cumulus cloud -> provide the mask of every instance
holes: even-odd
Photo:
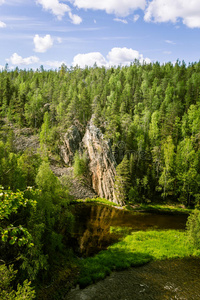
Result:
[[[116,19],[112,19],[117,22],[121,22],[125,24],[128,24],[127,20],[118,18],[114,18]]]
[[[36,3],[42,5],[43,9],[47,11],[49,11],[56,16],[60,21],[67,12],[70,18],[72,23],[77,25],[81,23],[82,21],[81,17],[75,14],[72,14],[71,9],[67,4],[61,3],[60,4],[59,0],[36,0]]]
[[[6,24],[4,22],[0,21],[0,28],[5,28],[6,26]]]
[[[0,5],[2,5],[5,1],[6,0],[0,0]]]
[[[36,63],[39,61],[39,58],[35,56],[31,56],[26,58],[23,58],[16,53],[14,53],[8,60],[7,58],[7,62],[9,62],[14,65],[28,65]]]
[[[114,14],[119,17],[125,17],[129,15],[135,11],[139,9],[143,10],[145,12],[144,19],[147,22],[171,22],[175,23],[182,19],[182,22],[187,26],[191,28],[200,28],[200,0],[194,0],[190,1],[186,0],[142,0],[86,0],[62,0],[67,1],[76,7],[80,9],[84,9],[103,10],[110,14]],[[80,24],[82,21],[81,17],[75,14],[72,14],[71,9],[67,4],[59,2],[61,0],[35,0],[38,4],[42,5],[43,9],[50,12],[56,16],[60,21],[67,12],[73,24]],[[133,18],[134,23],[139,19],[139,15],[135,14]],[[4,4],[4,0],[0,0],[0,4]]]
[[[92,67],[95,63],[100,67],[102,66],[109,67],[109,66],[130,65],[130,63],[134,62],[135,59],[139,60],[142,63],[147,62],[145,63],[149,63],[152,61],[148,58],[144,58],[142,54],[135,50],[124,47],[125,48],[112,48],[110,52],[108,54],[106,58],[99,52],[93,52],[85,54],[79,54],[74,57],[73,62],[73,66],[77,65],[83,68],[86,66]]]
[[[35,47],[34,51],[37,52],[43,53],[47,51],[47,50],[53,46],[53,40],[49,34],[43,37],[40,37],[37,33],[34,38],[34,43]]]
[[[135,59],[140,61],[141,63],[146,62],[146,63],[150,63],[150,59],[146,58],[144,58],[142,54],[141,54],[136,50],[131,49],[133,48],[128,48],[124,47],[122,48],[114,47],[116,48],[112,48],[108,55],[107,54],[108,64],[113,66],[124,65],[128,65],[135,60]]]
[[[69,16],[73,24],[78,25],[82,22],[82,18],[75,14],[73,14],[70,12],[69,11]]]
[[[36,0],[36,3],[41,4],[44,10],[49,11],[53,14],[56,15],[59,20],[61,20],[63,16],[64,16],[66,12],[70,12],[71,10],[69,6],[63,3],[61,3],[57,0]]]
[[[186,0],[152,0],[154,1],[150,2],[145,12],[144,20],[148,22],[150,21],[157,22],[171,22],[175,23],[181,18],[184,24],[189,27],[192,28],[196,28],[194,27],[200,28],[200,1],[198,0],[194,0],[190,1]]]
[[[140,9],[145,10],[146,0],[110,0],[112,1],[104,0],[71,0],[71,1],[76,7],[86,9],[100,10],[104,10],[109,14],[110,14],[114,13],[115,15],[124,17],[129,15],[129,14],[135,10]]]
[[[79,54],[74,57],[72,65],[75,66],[77,65],[84,69],[85,66],[92,67],[96,63],[98,67],[104,66],[106,65],[106,61],[103,55],[99,52],[90,52],[92,53],[83,54]]]

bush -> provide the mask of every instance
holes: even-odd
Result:
[[[84,155],[81,157],[78,152],[77,150],[74,157],[74,165],[73,163],[74,171],[74,176],[77,177],[81,177],[85,175],[87,171],[87,160],[85,155]]]
[[[196,209],[189,215],[187,223],[186,225],[187,227],[187,231],[189,239],[194,246],[200,249],[200,211]]]

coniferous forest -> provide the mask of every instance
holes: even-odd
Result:
[[[72,198],[68,191],[68,185],[64,184],[55,176],[50,167],[52,158],[60,163],[60,148],[63,134],[77,121],[85,127],[93,115],[95,125],[100,129],[105,139],[110,141],[117,163],[115,183],[116,193],[125,205],[148,204],[152,202],[181,204],[186,207],[199,209],[200,201],[200,62],[187,65],[183,62],[161,64],[157,63],[143,64],[136,61],[132,65],[124,67],[101,68],[96,66],[82,69],[78,67],[68,69],[64,64],[57,70],[44,70],[42,66],[37,70],[9,70],[8,65],[0,73],[0,220],[1,239],[0,244],[0,299],[22,299],[22,294],[28,299],[34,299],[35,294],[41,293],[43,283],[51,282],[51,276],[64,265],[63,277],[70,271],[65,258],[73,256],[69,243],[74,217],[69,208]],[[37,136],[39,143],[38,151],[34,148],[18,149],[14,141],[22,132],[34,141]],[[75,277],[76,270],[70,275]]]

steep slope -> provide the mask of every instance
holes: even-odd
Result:
[[[71,166],[73,162],[73,156],[78,149],[80,153],[84,153],[88,156],[88,161],[89,175],[92,187],[98,196],[106,198],[114,202],[118,202],[117,201],[114,194],[114,180],[116,172],[116,162],[112,151],[110,142],[105,140],[104,137],[99,128],[96,127],[93,122],[93,118],[92,117],[86,128],[84,135],[83,134],[83,128],[82,128],[76,124],[70,127],[68,131],[64,136],[64,143],[61,149],[61,155],[65,163]]]

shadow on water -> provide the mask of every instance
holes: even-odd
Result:
[[[185,229],[185,226],[188,216],[183,214],[179,215],[171,215],[161,214],[132,212],[121,210],[107,206],[95,204],[78,204],[74,206],[73,211],[76,219],[74,229],[73,238],[71,242],[76,253],[80,256],[85,257],[93,255],[102,250],[107,249],[108,246],[118,241],[121,235],[115,229],[111,233],[111,228],[123,227],[127,230],[133,231],[153,229]]]

